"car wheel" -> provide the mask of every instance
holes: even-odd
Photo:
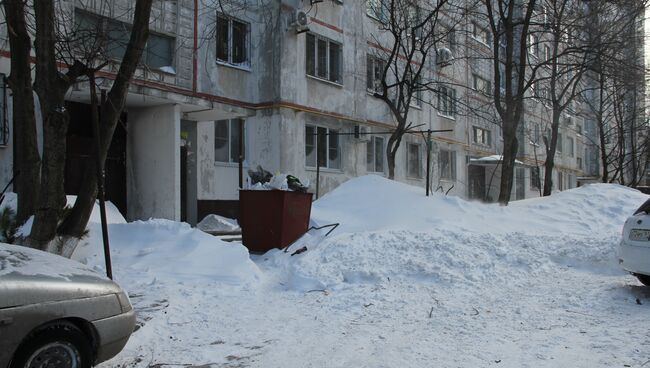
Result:
[[[642,283],[647,286],[650,286],[650,276],[646,275],[637,274],[636,276],[639,280]]]
[[[30,334],[17,350],[11,364],[11,368],[91,368],[92,352],[91,344],[86,335],[78,328],[74,325],[69,323],[56,323],[40,329]]]

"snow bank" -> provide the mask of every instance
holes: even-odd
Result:
[[[340,222],[341,226],[320,244],[318,234],[312,234],[295,244],[292,250],[307,245],[309,251],[290,258],[280,252],[271,252],[270,263],[285,270],[288,288],[300,290],[334,288],[343,283],[375,283],[397,278],[446,283],[465,282],[470,284],[487,281],[507,284],[521,273],[531,274],[546,271],[558,263],[600,272],[619,272],[614,259],[614,246],[617,242],[623,222],[648,196],[637,191],[617,185],[595,184],[563,192],[550,197],[513,202],[508,207],[467,201],[437,193],[426,199],[423,190],[376,176],[366,176],[349,181],[313,204],[313,217],[318,224]]]
[[[136,276],[150,282],[162,280],[179,281],[200,278],[210,282],[215,282],[231,285],[250,285],[258,283],[261,278],[261,273],[257,266],[250,260],[247,249],[241,245],[227,243],[192,227],[188,224],[158,219],[128,223],[111,202],[106,202],[108,228],[114,274],[118,281],[123,280],[125,288],[129,288],[130,278]],[[82,269],[87,269],[76,261],[86,264],[101,274],[105,274],[105,268],[99,206],[96,203],[88,224],[89,234],[79,244],[68,263]],[[2,206],[16,208],[16,193],[9,193]],[[19,230],[27,235],[31,227],[30,221]],[[73,206],[76,196],[67,196],[68,205]],[[48,267],[43,267],[44,273]]]
[[[115,273],[124,273],[141,272],[142,276],[151,280],[173,280],[177,281],[201,278],[214,282],[220,282],[233,285],[257,283],[261,278],[261,273],[257,267],[250,259],[247,249],[241,245],[224,242],[187,224],[161,219],[146,220],[122,224],[110,224],[109,235]],[[90,238],[79,245],[72,258],[88,264],[99,270],[104,270],[103,248],[99,223],[90,223]]]

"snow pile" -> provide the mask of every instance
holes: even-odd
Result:
[[[111,252],[116,274],[138,272],[140,278],[151,280],[163,280],[178,281],[198,278],[233,285],[257,283],[262,277],[258,268],[250,259],[247,249],[239,244],[226,243],[187,224],[161,219],[146,220],[122,224],[110,224],[109,229]],[[72,258],[89,264],[102,271],[104,266],[101,230],[96,222],[89,225],[91,231],[90,238],[78,247]]]
[[[250,259],[247,249],[239,244],[226,243],[187,224],[166,220],[156,219],[127,223],[116,207],[110,202],[106,202],[108,228],[114,276],[129,291],[131,282],[150,282],[169,281],[173,282],[190,279],[202,278],[208,282],[234,286],[258,284],[262,277],[260,270]],[[89,235],[81,241],[73,254],[72,259],[88,265],[101,274],[105,274],[105,267],[99,207],[96,203],[88,225]],[[16,193],[9,193],[2,206],[16,207]],[[31,220],[20,229],[23,233],[28,234],[31,228]],[[68,206],[74,205],[75,196],[67,196]],[[77,262],[64,260],[80,269],[86,268]],[[45,266],[43,272],[48,270]]]
[[[207,232],[237,232],[242,231],[238,224],[236,220],[224,217],[214,214],[210,214],[198,223],[196,227],[201,230]]]
[[[316,202],[312,211],[314,220],[320,224],[340,222],[342,226],[320,243],[314,241],[315,233],[295,244],[291,249],[297,249],[309,242],[308,251],[289,260],[277,251],[270,255],[273,264],[285,270],[287,287],[299,290],[334,288],[342,284],[359,283],[378,283],[397,278],[449,284],[459,282],[470,284],[484,281],[507,283],[521,275],[547,271],[560,264],[589,269],[602,269],[608,272],[619,272],[615,261],[613,244],[617,243],[623,221],[648,197],[638,191],[615,185],[596,184],[563,192],[552,197],[514,202],[508,207],[467,201],[438,194],[426,199],[422,190],[376,176],[367,176],[351,180]]]

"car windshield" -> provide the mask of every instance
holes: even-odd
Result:
[[[643,212],[646,213],[650,213],[650,199],[649,199],[645,202],[635,211],[634,215],[636,215]]]

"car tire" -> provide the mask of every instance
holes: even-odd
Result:
[[[647,286],[650,286],[650,276],[646,275],[637,274],[636,276],[641,283]]]
[[[92,345],[88,338],[81,330],[71,323],[63,322],[58,322],[39,329],[31,333],[20,346],[12,359],[11,368],[53,367],[60,368],[90,368],[92,365]]]

